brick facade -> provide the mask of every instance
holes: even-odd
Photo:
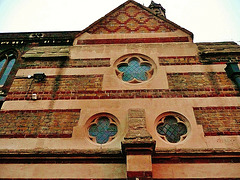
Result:
[[[82,40],[78,40],[77,43],[79,45],[86,45],[86,44],[90,45],[99,44],[126,44],[143,43],[141,42],[148,43],[161,43],[178,42],[188,42],[189,40],[189,38],[187,37],[172,37],[168,38],[169,37],[165,38],[138,38],[120,39],[98,39]]]
[[[70,110],[39,110],[5,111],[0,111],[0,138],[70,138],[72,135],[73,127],[77,125],[80,115],[80,109],[72,109],[74,110],[68,109]]]
[[[220,96],[218,97],[225,96],[235,96],[239,94],[233,82],[227,77],[226,73],[220,72],[211,72],[197,73],[193,72],[195,73],[168,73],[168,77],[169,87],[172,91],[177,91],[177,93],[181,93],[186,96],[194,96],[194,95],[210,97],[212,96],[215,97]]]
[[[206,56],[202,55],[200,62],[204,64],[226,64],[226,62],[233,61],[240,62],[240,57],[239,55],[231,54],[225,55],[213,54],[215,55],[210,55]]]
[[[172,56],[174,57],[159,57],[159,65],[163,66],[166,65],[189,65],[200,64],[198,57],[194,56],[184,56],[176,57]]]
[[[226,107],[222,106],[224,107],[195,107],[193,108],[197,123],[203,126],[203,128],[205,136],[230,135],[240,135],[240,125],[239,127],[240,121],[240,106],[234,107]]]
[[[154,10],[132,0],[128,0],[124,3],[85,29],[78,32],[48,33],[20,33],[4,35],[5,39],[0,39],[1,45],[5,48],[16,48],[18,57],[5,88],[0,86],[0,145],[0,179],[140,179],[227,179],[240,177],[240,108],[239,99],[240,95],[235,83],[227,75],[224,69],[228,61],[239,62],[240,56],[240,46],[233,42],[211,43],[193,43],[193,34],[160,15]],[[45,79],[39,82],[35,77],[41,73],[45,73]],[[165,12],[164,8],[152,1],[151,4]],[[235,62],[234,72],[238,70]]]
[[[34,79],[15,79],[12,85],[6,100],[27,100],[31,99],[32,94],[36,94],[38,95],[38,99],[46,100],[47,99],[69,99],[69,97],[77,98],[71,95],[76,93],[80,96],[84,96],[83,92],[87,91],[88,92],[97,91],[101,90],[103,76],[101,75],[76,75],[71,76],[67,75],[63,76],[59,75],[60,76],[47,76],[45,81],[43,82],[37,82],[36,83]]]
[[[74,68],[93,67],[109,67],[110,65],[110,58],[102,58],[84,59],[59,59],[58,57],[57,61],[55,58],[48,59],[50,58],[46,58],[42,59],[37,59],[39,60],[33,59],[25,59],[21,66],[22,69],[32,69],[51,68]]]
[[[235,88],[235,86],[231,80],[227,77],[225,73],[217,72],[204,73],[167,73],[169,89],[149,89],[137,90],[102,90],[103,75],[90,75],[60,76],[48,76],[45,82],[39,83],[36,82],[32,79],[15,79],[8,94],[7,99],[8,101],[13,100],[30,100],[32,94],[36,93],[39,99],[45,100],[48,99],[96,99],[119,99],[126,98],[124,99],[135,98],[164,98],[168,97],[172,98],[177,97],[225,97],[238,96],[239,92]]]

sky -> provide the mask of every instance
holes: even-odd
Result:
[[[126,1],[127,0],[0,0],[0,33],[7,32],[27,32],[72,31],[81,31],[100,18]],[[240,0],[153,0],[157,3],[160,3],[166,10],[166,14],[167,18],[182,27],[190,31],[194,34],[194,42],[211,42],[234,41],[240,44]],[[146,6],[150,6],[151,0],[134,0],[137,2]]]

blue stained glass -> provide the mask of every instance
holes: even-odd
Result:
[[[12,69],[15,62],[15,59],[11,59],[13,60],[10,60],[5,70],[4,71],[4,72],[1,77],[0,81],[0,85],[3,85],[6,81]],[[1,67],[1,63],[0,65]]]
[[[177,122],[177,119],[173,116],[168,116],[164,119],[164,123],[158,125],[157,128],[157,132],[161,135],[162,135],[166,136],[167,140],[172,143],[176,143],[180,141],[181,136],[186,134],[187,133],[187,129],[185,125],[182,123]]]
[[[95,137],[96,137],[96,142],[100,144],[103,144],[108,142],[110,137],[116,135],[117,131],[117,126],[113,124],[110,124],[110,120],[108,119],[109,118],[104,116],[99,118],[97,124],[93,124],[89,129],[89,135]]]
[[[0,72],[2,68],[6,61],[6,59],[2,59],[4,60],[0,61]]]
[[[146,72],[150,70],[151,68],[151,66],[146,64],[142,64],[140,65],[139,61],[135,58],[133,58],[133,59],[129,61],[128,65],[125,64],[121,65],[118,67],[119,71],[123,72],[123,78],[122,76],[123,81],[130,81],[134,79],[134,78],[141,81],[146,81],[148,78]]]

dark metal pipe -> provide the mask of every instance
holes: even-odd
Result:
[[[236,84],[239,91],[240,91],[240,71],[238,65],[238,63],[236,62],[229,62],[228,61],[227,66],[225,69],[226,72],[228,77]]]

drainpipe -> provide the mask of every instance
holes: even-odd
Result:
[[[236,84],[239,91],[240,91],[240,70],[238,66],[238,62],[229,62],[228,61],[227,66],[225,69],[226,72],[228,77]]]

